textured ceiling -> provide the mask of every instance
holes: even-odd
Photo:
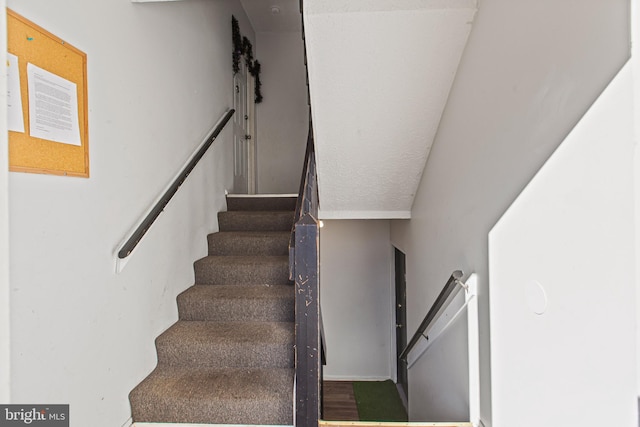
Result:
[[[241,4],[245,10],[256,33],[261,32],[288,32],[301,31],[301,18],[299,6],[299,0],[241,0]],[[275,14],[273,8],[277,8],[280,11]]]
[[[318,166],[321,218],[409,218],[416,191],[437,130],[476,11],[476,0],[324,0],[305,2],[305,25],[311,97]]]

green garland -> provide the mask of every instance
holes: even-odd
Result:
[[[232,56],[233,62],[233,73],[235,74],[240,71],[240,61],[242,56],[244,56],[249,72],[255,79],[255,103],[261,103],[263,99],[261,92],[261,87],[262,85],[260,80],[261,64],[253,58],[253,50],[252,45],[249,39],[241,35],[237,19],[232,14],[232,30],[233,52]]]

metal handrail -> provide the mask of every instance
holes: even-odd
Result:
[[[438,314],[443,307],[447,305],[452,296],[455,296],[453,292],[457,286],[462,286],[463,284],[460,280],[463,276],[463,272],[459,270],[455,270],[451,275],[425,317],[416,331],[408,344],[399,356],[400,359],[407,360],[408,355],[424,334],[424,333],[438,317]]]
[[[203,145],[193,156],[189,162],[183,169],[178,176],[149,213],[127,240],[120,249],[117,254],[119,259],[123,259],[129,256],[150,228],[183,183],[209,148],[235,112],[235,109],[230,109],[224,114],[211,134]]]

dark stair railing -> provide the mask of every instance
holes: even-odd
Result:
[[[215,128],[201,147],[192,157],[188,163],[182,170],[145,218],[118,251],[117,255],[119,259],[123,259],[129,256],[162,212],[183,183],[213,143],[216,138],[236,111],[230,108],[221,118]]]
[[[299,427],[317,427],[322,414],[322,368],[325,363],[326,346],[324,340],[324,332],[320,307],[319,268],[319,234],[318,205],[319,205],[313,130],[310,106],[309,113],[309,131],[302,175],[289,247],[289,277],[295,284],[295,379],[294,426]],[[308,74],[307,68],[307,91],[309,106],[311,105]],[[306,44],[304,43],[304,61],[307,66]],[[300,11],[302,16],[304,0],[300,0]],[[304,41],[304,21],[302,18],[302,37]]]
[[[319,296],[319,242],[318,199],[315,158],[311,123],[310,128],[304,167],[289,248],[290,278],[295,284],[295,414],[294,425],[298,427],[317,427],[321,414],[321,387],[324,352],[322,326]]]

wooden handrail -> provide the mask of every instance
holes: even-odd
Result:
[[[291,235],[289,242],[289,279],[293,281],[294,279],[294,267],[295,237],[295,225],[302,215],[304,193],[307,180],[307,176],[309,168],[309,163],[311,159],[311,154],[314,150],[313,134],[312,131],[311,118],[309,118],[309,130],[303,166],[302,175],[300,181],[298,196],[296,203],[293,225],[292,224]]]
[[[320,308],[319,253],[318,187],[317,183],[313,128],[311,117],[311,108],[308,72],[307,68],[307,93],[309,105],[309,132],[299,192],[289,248],[289,276],[295,283],[295,350],[296,354],[295,381],[294,426],[299,427],[318,427],[322,409],[322,367],[325,362],[325,352],[324,333]],[[299,0],[302,24],[302,37],[304,41],[304,22],[302,18],[303,0]],[[306,44],[304,44],[304,62],[307,67]]]
[[[296,224],[295,236],[296,240],[295,261],[295,344],[296,359],[295,374],[295,427],[317,427],[321,414],[322,348],[321,331],[319,317],[320,310],[319,267],[318,261],[319,243],[319,232],[318,221],[308,212]]]
[[[123,259],[129,256],[165,208],[169,202],[206,152],[219,134],[233,115],[236,110],[232,109],[226,112],[219,121],[218,124],[202,146],[192,157],[188,164],[184,168],[152,209],[119,250],[117,254],[119,259]]]
[[[299,427],[317,427],[321,414],[321,394],[322,366],[325,354],[319,296],[319,242],[318,197],[313,136],[310,124],[310,130],[295,217],[289,249],[290,259],[290,278],[295,282],[295,322],[296,380],[295,425]]]

